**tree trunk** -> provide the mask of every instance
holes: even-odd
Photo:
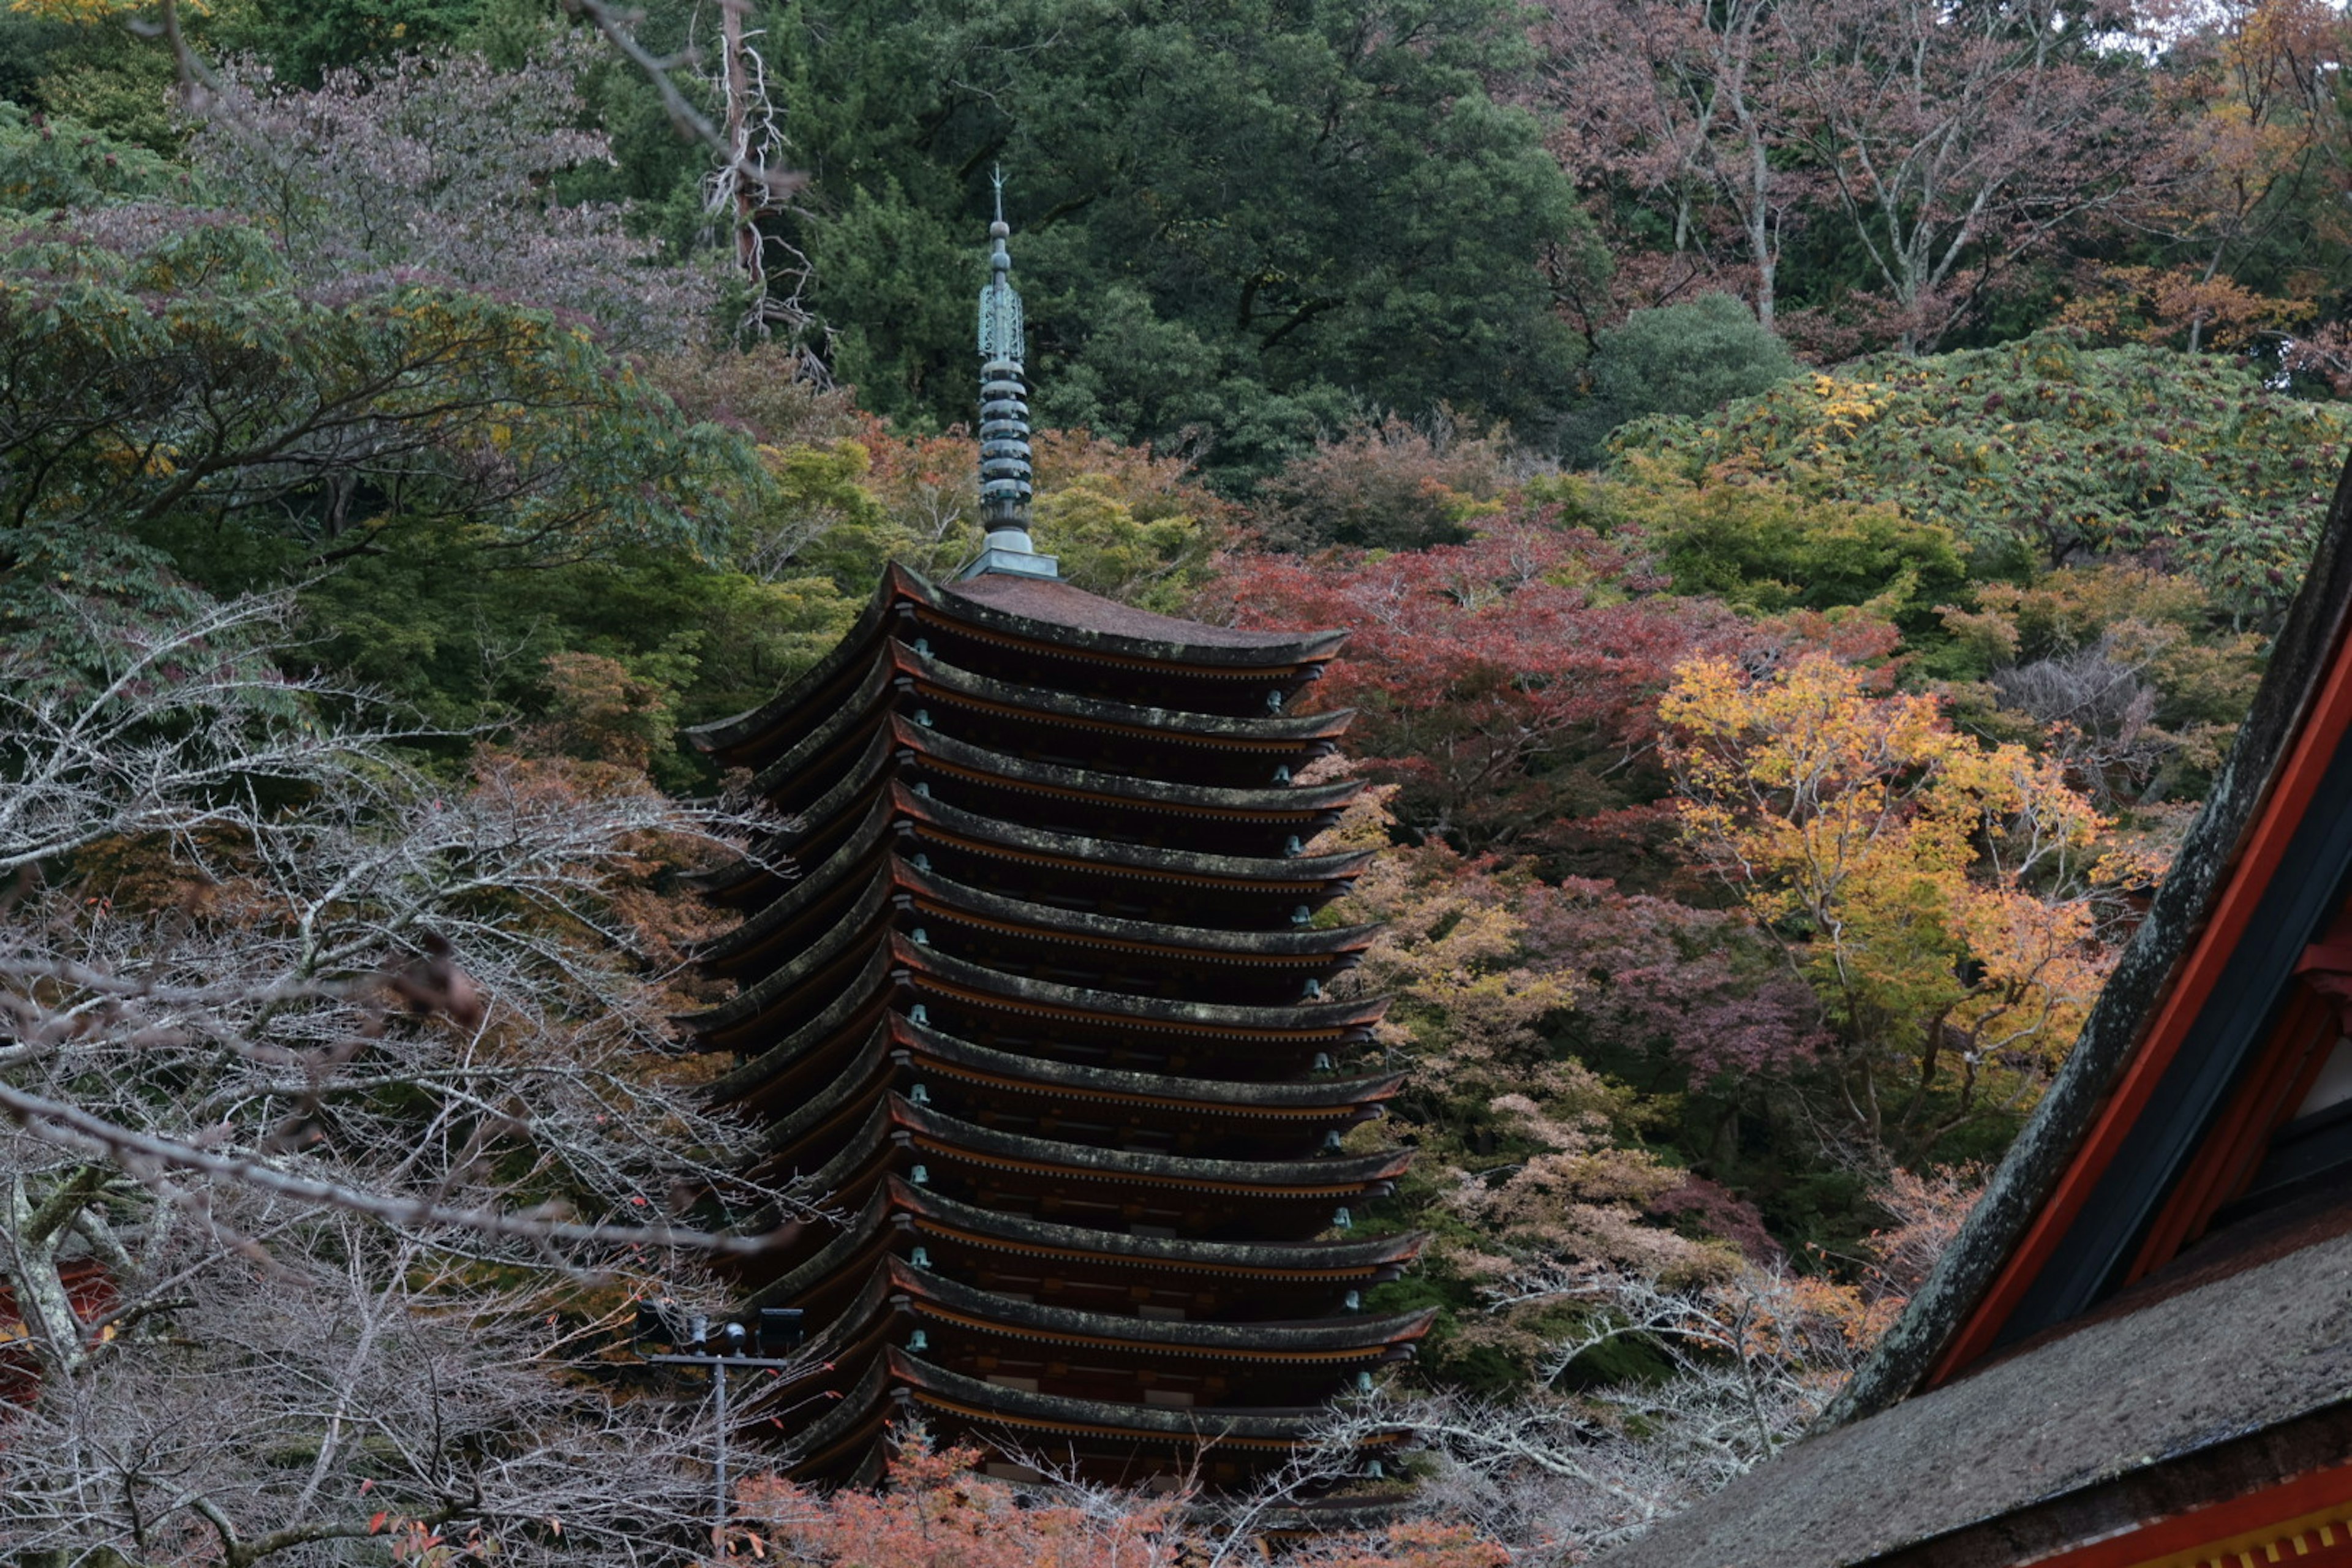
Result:
[[[726,175],[731,185],[735,216],[735,250],[738,268],[755,283],[761,279],[761,243],[755,222],[761,200],[752,173],[747,126],[751,87],[745,60],[743,16],[749,0],[721,0],[720,7],[724,61],[725,127],[731,161]]]

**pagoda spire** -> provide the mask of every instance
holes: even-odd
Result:
[[[1009,227],[1003,216],[1002,168],[991,174],[996,205],[991,228],[990,278],[979,295],[978,348],[981,360],[980,494],[987,548],[962,574],[965,579],[992,574],[1053,578],[1058,575],[1055,559],[1037,553],[1028,531],[1028,510],[1033,490],[1024,361],[1024,322],[1022,299],[1010,281]]]

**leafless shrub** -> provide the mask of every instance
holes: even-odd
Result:
[[[717,294],[707,272],[661,260],[661,243],[631,236],[620,203],[553,201],[549,184],[563,171],[612,161],[605,134],[580,128],[575,77],[592,50],[586,43],[550,45],[517,71],[459,54],[405,54],[379,68],[335,69],[316,90],[291,89],[251,61],[228,64],[219,73],[188,154],[219,200],[263,222],[300,277],[341,283],[391,272],[419,273],[486,292],[581,312],[625,347],[673,348],[698,333]]]
[[[1770,1269],[1752,1268],[1727,1281],[1682,1289],[1632,1273],[1560,1264],[1521,1275],[1497,1291],[1497,1308],[1515,1309],[1538,1301],[1577,1310],[1580,1327],[1549,1345],[1538,1363],[1539,1391],[1509,1402],[1455,1393],[1412,1395],[1391,1392],[1340,1411],[1325,1435],[1327,1449],[1344,1449],[1382,1425],[1410,1428],[1425,1468],[1418,1506],[1439,1516],[1464,1519],[1527,1563],[1570,1563],[1630,1539],[1735,1478],[1801,1435],[1863,1358],[1876,1324],[1854,1293]],[[1656,1374],[1579,1388],[1573,1379],[1590,1353],[1617,1342],[1637,1343],[1658,1366]]]
[[[338,725],[334,710],[364,696],[270,674],[283,603],[224,605],[178,631],[143,635],[91,625],[92,663],[63,677],[30,655],[1,663],[0,865],[18,873],[0,921],[0,1538],[72,1561],[341,1562],[339,1541],[392,1532],[420,1552],[435,1537],[522,1561],[636,1561],[703,1513],[691,1471],[711,1434],[584,1376],[635,1293],[696,1290],[695,1257],[757,1242],[709,1231],[723,1205],[805,1206],[735,1182],[741,1131],[710,1114],[668,1056],[675,931],[648,879],[771,825],[664,798],[628,766],[477,750],[462,775],[425,771],[392,749],[392,731]]]
[[[2117,786],[2145,785],[2179,742],[2155,723],[2163,694],[2145,675],[2145,660],[2134,661],[2111,636],[2084,646],[1994,671],[1990,680],[2002,706],[2033,720],[2072,772],[2107,803]]]

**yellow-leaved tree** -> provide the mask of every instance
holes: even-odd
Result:
[[[1821,653],[1760,674],[1714,658],[1684,664],[1662,706],[1685,837],[1816,988],[1836,1042],[1838,1076],[1861,1131],[1915,1157],[1967,1122],[2031,1103],[2070,1047],[2114,955],[2100,929],[2105,820],[2054,761],[2015,744],[1990,744],[1955,731],[1938,697],[1884,690],[1878,677]]]

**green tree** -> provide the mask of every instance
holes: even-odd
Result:
[[[1356,422],[1342,437],[1320,439],[1312,452],[1295,458],[1260,486],[1255,498],[1264,543],[1278,551],[1314,552],[1335,544],[1381,550],[1409,549],[1465,542],[1473,520],[1500,510],[1508,478],[1507,450],[1497,436],[1462,436],[1443,416],[1419,426],[1393,416],[1381,422]]]
[[[234,44],[264,53],[279,72],[306,87],[316,87],[326,72],[413,50],[458,42],[495,8],[484,0],[251,0],[251,13],[233,33]]]
[[[208,216],[128,213],[119,226],[0,230],[0,517],[18,530],[151,529],[180,515],[281,540],[319,564],[378,549],[404,521],[460,517],[517,552],[570,549],[600,538],[691,537],[709,523],[700,498],[721,471],[751,478],[747,448],[714,427],[682,425],[667,399],[599,349],[591,334],[543,312],[444,289],[393,282],[370,289],[302,288],[259,234]]]
[[[1769,614],[1863,606],[1899,626],[1916,640],[1943,641],[1939,607],[1965,601],[1971,594],[1964,546],[1950,529],[1937,521],[1915,519],[1891,504],[1820,497],[1760,476],[1709,473],[1695,480],[1652,459],[1630,458],[1622,479],[1576,477],[1532,485],[1535,494],[1560,500],[1565,517],[1609,531],[1631,524],[1654,546],[1676,594],[1708,596]]]
[[[74,225],[0,227],[0,635],[46,635],[68,665],[75,619],[58,613],[58,594],[163,620],[185,617],[188,582],[214,591],[267,590],[307,579],[311,607],[331,611],[320,651],[453,724],[467,724],[537,689],[540,659],[575,647],[663,663],[636,670],[687,684],[703,643],[730,668],[729,694],[760,696],[794,627],[825,627],[829,612],[731,578],[704,558],[726,549],[739,510],[770,485],[749,441],[712,425],[688,423],[667,398],[582,330],[544,310],[406,282],[301,284],[262,236],[215,214],[130,207],[83,210]],[[730,642],[720,605],[745,613]],[[625,613],[662,600],[662,614]]]
[[[1709,472],[1772,476],[1813,497],[1892,504],[1912,520],[1946,523],[1967,543],[1978,576],[2011,576],[2126,554],[2197,578],[2223,614],[2261,624],[2280,612],[2299,581],[2352,420],[2340,407],[2303,402],[2269,387],[2253,365],[2147,347],[2088,350],[2062,333],[2047,332],[1999,347],[1927,357],[1884,355],[1784,384],[1702,418],[1664,416],[1629,425],[1612,443],[1627,472],[1642,458],[1659,460],[1694,480]]]
[[[13,103],[0,100],[0,209],[37,213],[129,200],[185,196],[190,186],[187,173],[143,147],[122,142],[69,117],[37,116]]]
[[[1630,420],[1650,415],[1701,416],[1734,399],[1759,395],[1797,374],[1800,367],[1786,345],[1733,296],[1713,292],[1688,302],[1633,312],[1622,324],[1599,333],[1590,367],[1593,399],[1571,423],[1566,456],[1583,463],[1601,456],[1606,432]]]
[[[797,141],[814,177],[812,214],[795,232],[815,263],[817,307],[839,333],[837,368],[880,413],[940,421],[965,418],[972,396],[969,312],[991,164],[1006,167],[1017,264],[1029,301],[1041,423],[1085,426],[1125,440],[1213,439],[1220,469],[1260,471],[1363,405],[1417,413],[1447,400],[1465,415],[1538,425],[1564,401],[1578,347],[1555,315],[1540,263],[1580,251],[1586,229],[1534,118],[1494,101],[1486,83],[1523,69],[1527,54],[1510,10],[1493,0],[1026,0],[976,8],[920,0],[886,6],[800,0],[773,19]]]

